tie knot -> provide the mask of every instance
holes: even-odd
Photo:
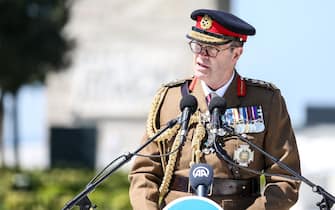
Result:
[[[209,94],[211,97],[211,99],[215,97],[219,97],[219,96],[216,92],[212,92]]]
[[[212,98],[213,99],[215,97],[219,97],[219,96],[216,92],[212,92],[210,93],[206,96],[207,104],[209,104]]]

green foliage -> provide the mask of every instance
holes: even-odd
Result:
[[[0,173],[1,177],[0,182],[0,210],[46,210],[59,210],[63,208],[65,204],[75,197],[78,193],[82,191],[95,174],[95,172],[82,169],[54,169],[47,171],[34,171],[20,172],[19,177],[16,171],[0,169]],[[117,172],[112,175],[102,183],[92,192],[88,196],[93,204],[96,204],[100,210],[131,210],[128,194],[129,183],[127,178],[127,174],[121,172]],[[29,186],[23,186],[19,184],[20,179],[28,180]],[[75,207],[72,209],[79,209],[79,207]]]
[[[0,0],[0,88],[5,91],[9,91],[13,93],[20,87],[25,84],[37,81],[43,82],[48,71],[58,71],[69,64],[69,60],[67,54],[74,44],[72,40],[67,39],[62,31],[69,19],[70,5],[70,0]]]

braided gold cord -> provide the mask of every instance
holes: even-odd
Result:
[[[159,109],[159,107],[168,89],[168,87],[164,87],[163,85],[157,92],[153,100],[150,111],[148,115],[147,124],[147,133],[150,138],[157,132],[156,124],[155,120],[156,120],[157,113]]]
[[[156,117],[161,103],[164,98],[165,94],[167,93],[168,87],[166,87],[162,86],[157,92],[153,100],[150,111],[148,115],[146,126],[146,128],[147,134],[149,138],[153,137],[157,131],[158,130],[156,126]],[[159,151],[162,156],[161,157],[162,168],[164,172],[165,171],[166,161],[166,157],[161,154],[166,154],[165,141],[164,143],[162,137],[155,141],[157,142]]]
[[[191,126],[193,124],[198,122],[199,121],[199,117],[198,112],[200,111],[196,111],[191,117],[189,123],[190,124],[187,126]]]
[[[196,126],[194,134],[192,140],[192,155],[190,164],[190,168],[194,163],[199,163],[202,155],[202,153],[200,149],[202,140],[205,136],[206,135],[206,131],[204,125],[201,123],[200,118],[200,112],[196,112],[196,114],[198,118],[197,126]]]
[[[169,129],[164,132],[159,136],[157,138],[155,141],[158,144],[161,156],[161,159],[163,171],[165,174],[166,168],[165,166],[167,165],[166,156],[161,154],[166,154],[166,141],[170,140],[174,136],[175,136],[178,131],[179,127],[180,129],[180,124],[176,124],[171,128]],[[172,149],[171,151],[173,151]]]
[[[180,127],[180,124],[176,124],[171,128],[169,129],[164,132],[159,136],[157,138],[155,141],[158,142],[166,142],[164,141],[169,140],[174,136],[175,136],[178,131]]]
[[[158,147],[161,157],[160,155],[161,160],[163,173],[165,173],[166,160],[166,156],[161,154],[166,151],[165,148],[165,143],[163,142],[157,142]]]
[[[174,152],[176,153],[172,153],[169,157],[169,160],[167,165],[166,168],[162,183],[161,184],[159,190],[160,194],[159,199],[159,204],[161,204],[166,194],[167,194],[170,182],[171,181],[175,166],[176,160],[177,160],[177,156],[179,152]],[[175,140],[172,146],[171,151],[172,151],[176,150],[179,146],[181,141]],[[176,139],[179,139],[180,137],[181,130],[179,130]]]

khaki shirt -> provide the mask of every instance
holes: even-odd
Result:
[[[279,89],[268,83],[247,79],[243,80],[246,87],[245,96],[238,96],[237,92],[239,83],[237,79],[241,76],[236,72],[233,80],[226,92],[224,96],[227,102],[227,108],[234,108],[256,106],[261,106],[264,123],[264,130],[255,132],[245,133],[251,137],[251,141],[276,158],[282,161],[296,172],[300,173],[300,163],[298,151],[294,134],[284,99],[282,97]],[[232,209],[236,210],[241,209],[255,210],[270,209],[282,210],[290,208],[298,199],[299,182],[276,176],[266,177],[266,184],[260,197],[225,196],[218,198],[209,198],[214,200],[226,210]],[[129,193],[132,206],[134,210],[153,210],[160,209],[158,204],[159,194],[159,188],[162,182],[164,175],[160,158],[137,157],[135,161],[129,176],[131,184]],[[156,118],[157,126],[162,128],[166,126],[166,123],[180,115],[180,110],[179,106],[182,95],[181,88],[183,81],[179,84],[167,85],[168,89],[166,95],[162,98]],[[174,169],[174,175],[188,177],[191,159],[191,146],[192,136],[194,132],[194,126],[190,126],[186,141],[179,152]],[[203,154],[200,162],[210,164],[214,170],[214,177],[223,178],[236,179],[236,175],[227,162],[218,157],[214,152],[209,154]],[[248,164],[248,168],[269,173],[291,175],[256,150],[250,147],[254,154],[254,160]],[[198,81],[192,93],[197,99],[199,112],[204,113],[209,109],[208,108],[200,82]],[[235,151],[243,142],[236,138],[232,138],[225,142],[224,149],[230,157],[233,157]],[[170,190],[164,198],[165,205],[178,197],[191,195],[188,193]],[[150,144],[142,150],[141,154],[158,154],[160,153],[156,142]],[[260,176],[243,170],[236,170],[239,174],[238,179],[247,179]],[[142,139],[142,143],[146,142],[148,138],[147,132]],[[171,147],[171,142],[167,144]]]

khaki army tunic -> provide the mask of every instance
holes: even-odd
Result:
[[[214,177],[223,180],[242,180],[259,179],[259,175],[239,168],[228,163],[215,152],[203,153],[199,154],[199,146],[196,154],[194,146],[197,134],[198,122],[191,122],[186,140],[176,155],[165,158],[153,157],[136,157],[135,161],[129,176],[131,184],[129,193],[132,206],[134,210],[153,210],[160,209],[170,202],[180,197],[192,195],[192,193],[172,188],[174,180],[180,177],[189,177],[190,164],[197,162],[206,163],[212,166],[214,170]],[[269,83],[242,78],[236,71],[234,78],[223,97],[227,100],[227,109],[226,114],[233,113],[238,109],[242,110],[255,109],[260,116],[256,126],[250,122],[243,122],[238,125],[232,124],[240,133],[245,133],[251,141],[282,162],[300,174],[300,164],[298,151],[294,134],[285,103],[279,89]],[[218,196],[214,195],[208,196],[226,210],[257,210],[268,209],[283,210],[288,209],[297,201],[300,182],[277,176],[267,176],[265,186],[260,194],[238,194]],[[181,113],[179,105],[183,95],[182,89],[189,80],[168,84],[156,95],[154,104],[148,119],[147,131],[142,140],[142,144],[157,130],[166,126],[169,121],[178,117]],[[285,170],[253,148],[249,146],[248,151],[253,153],[253,159],[245,164],[247,168],[268,173],[290,175]],[[150,143],[140,154],[157,155],[161,153],[173,150],[175,139],[179,137],[176,131],[171,131],[169,138],[163,141]],[[200,82],[197,82],[190,92],[198,100],[198,110],[195,114],[202,115],[208,111],[208,106]],[[233,159],[235,153],[241,146],[247,144],[234,136],[228,136],[222,146],[224,151]],[[202,149],[207,136],[200,140]],[[233,121],[237,118],[229,117]]]

